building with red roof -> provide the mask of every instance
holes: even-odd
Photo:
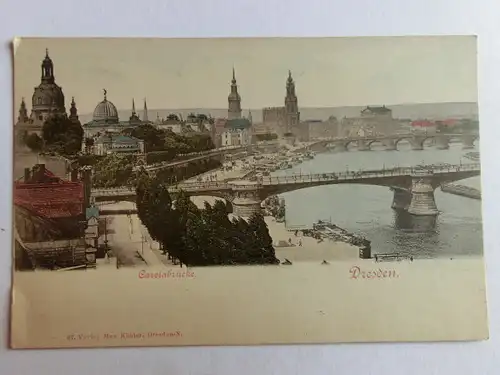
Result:
[[[84,183],[81,181],[65,181],[57,177],[51,172],[45,169],[45,165],[39,164],[33,169],[33,173],[27,169],[24,178],[20,181],[16,181],[14,187],[14,204],[22,207],[36,215],[46,219],[54,219],[71,218],[83,215],[85,206],[84,201]]]
[[[83,173],[83,179],[79,180],[77,171],[72,172],[71,181],[61,179],[45,168],[45,164],[38,164],[31,168],[26,168],[23,177],[14,182],[13,196],[14,206],[14,229],[16,236],[16,267],[21,269],[27,267],[66,267],[86,264],[86,247],[84,237],[86,209],[88,205],[90,189],[90,180],[85,178],[88,174]],[[26,257],[30,258],[28,264]]]

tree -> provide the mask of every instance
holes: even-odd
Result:
[[[272,240],[266,223],[265,223],[263,215],[259,213],[254,213],[251,217],[249,221],[249,229],[253,232],[255,240],[254,246],[249,252],[251,262],[266,263],[273,263],[277,260],[275,256],[275,251],[272,245]]]
[[[44,123],[42,130],[43,140],[47,149],[63,155],[73,155],[80,151],[83,138],[83,128],[79,123],[71,121],[67,116],[61,115],[50,116]]]
[[[154,151],[163,150],[164,146],[164,142],[165,132],[161,130],[150,124],[144,124],[134,128],[130,131],[130,135],[136,138],[143,140],[146,151]]]
[[[43,147],[43,140],[36,133],[32,133],[26,136],[24,141],[27,147],[36,152],[41,151]]]

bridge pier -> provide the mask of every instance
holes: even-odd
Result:
[[[462,148],[465,149],[473,149],[474,147],[475,136],[468,136],[467,135],[462,137]]]
[[[361,139],[357,141],[357,147],[358,151],[368,151],[370,150],[370,146],[365,140]]]
[[[412,149],[413,150],[423,150],[423,144],[425,140],[424,138],[420,137],[414,137],[409,139]]]
[[[411,201],[408,209],[408,213],[417,216],[435,216],[439,214],[436,204],[434,194],[434,188],[432,185],[432,174],[426,173],[417,173],[412,175]]]
[[[334,151],[339,152],[343,152],[347,151],[347,147],[345,142],[343,141],[339,142],[337,142],[333,143],[334,147]]]
[[[399,188],[391,187],[391,191],[392,190],[394,195],[393,197],[393,201],[391,207],[392,209],[399,210],[406,210],[409,208],[411,201],[412,196],[410,192],[407,190]]]
[[[383,145],[385,146],[385,150],[390,151],[398,150],[397,149],[396,141],[392,139],[386,139],[382,141]]]
[[[445,150],[449,149],[449,144],[450,138],[447,136],[439,135],[441,136],[436,136],[435,141],[436,148],[439,150]]]
[[[256,213],[261,213],[261,205],[262,201],[259,194],[259,184],[254,181],[244,181],[233,181],[230,183],[234,197],[232,201],[232,209],[234,215],[242,217],[249,217]]]

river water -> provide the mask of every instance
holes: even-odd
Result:
[[[436,188],[435,197],[440,213],[435,223],[425,230],[415,230],[406,224],[409,215],[402,215],[391,209],[393,194],[387,187],[349,184],[314,187],[295,191],[281,195],[286,201],[286,225],[310,225],[320,219],[327,220],[351,232],[362,235],[372,242],[372,253],[404,253],[419,258],[429,258],[444,257],[451,258],[482,255],[482,234],[481,201],[442,192]],[[410,144],[402,141],[398,145],[398,151],[386,151],[374,144],[371,151],[360,152],[352,149],[347,152],[330,152],[317,154],[314,160],[305,161],[291,169],[276,171],[272,175],[316,173],[328,172],[401,166],[413,166],[419,164],[448,163],[453,164],[473,162],[463,156],[469,151],[479,151],[479,147],[475,145],[475,150],[462,150],[461,144],[450,144],[450,150],[438,150],[426,144],[422,151],[412,151]],[[457,182],[474,188],[480,188],[480,176]]]

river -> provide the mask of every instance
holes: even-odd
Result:
[[[362,235],[372,242],[372,253],[404,253],[417,258],[424,258],[477,256],[483,254],[481,207],[481,201],[444,193],[439,188],[435,192],[435,199],[440,212],[434,225],[424,231],[410,229],[405,223],[410,215],[401,216],[390,208],[394,194],[386,187],[351,184],[323,186],[304,189],[281,195],[286,201],[286,222],[290,225],[310,225],[319,219],[328,220],[351,232]],[[288,170],[275,171],[272,175],[279,175],[297,173],[317,173],[401,166],[413,166],[419,164],[448,163],[455,164],[473,162],[463,156],[469,151],[479,151],[479,146],[475,146],[475,150],[462,150],[461,144],[450,144],[450,150],[438,150],[426,144],[424,150],[418,151],[411,150],[410,144],[403,141],[398,144],[398,151],[386,151],[374,144],[371,151],[360,152],[353,149],[347,152],[330,152],[317,154],[315,159],[306,161]],[[471,187],[480,188],[480,176],[457,182]]]

